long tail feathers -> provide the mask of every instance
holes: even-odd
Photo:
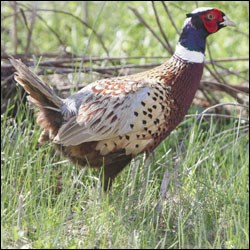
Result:
[[[15,79],[25,90],[29,94],[28,98],[31,103],[38,107],[39,111],[37,115],[37,121],[38,125],[44,129],[39,139],[39,143],[42,143],[48,140],[53,140],[63,122],[63,118],[60,107],[61,108],[63,104],[63,99],[57,96],[51,88],[46,84],[35,74],[25,65],[20,61],[10,57],[10,61],[17,71],[15,74]]]
[[[53,109],[55,110],[60,108],[63,104],[63,100],[55,94],[53,90],[45,83],[40,79],[25,65],[20,61],[13,58],[9,58],[10,61],[17,71],[16,76],[15,74],[15,79],[25,90],[29,95],[29,101],[40,108],[44,108]]]

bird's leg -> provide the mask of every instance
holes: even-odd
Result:
[[[125,164],[121,162],[115,162],[117,163],[108,164],[104,166],[104,171],[103,184],[103,188],[105,192],[109,191],[112,185],[113,181],[118,174],[124,169],[127,164],[127,163]]]

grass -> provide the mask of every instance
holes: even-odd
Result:
[[[222,119],[223,126],[215,119],[206,119],[198,120],[193,117],[188,117],[161,145],[157,150],[154,160],[147,169],[143,168],[143,159],[139,157],[139,166],[127,167],[117,179],[110,194],[99,196],[99,172],[87,168],[80,170],[68,162],[57,156],[48,144],[36,150],[36,145],[39,135],[39,131],[33,124],[33,114],[25,106],[21,106],[16,119],[9,119],[7,115],[2,115],[2,171],[1,198],[2,235],[1,242],[2,247],[65,248],[248,248],[248,219],[249,214],[248,191],[248,136],[246,132],[247,127],[241,122],[240,118]],[[169,173],[169,184],[167,194],[167,198],[163,200],[161,213],[156,208],[160,198],[159,193],[162,177],[167,169]],[[57,193],[58,176],[61,172],[63,187],[61,192]],[[176,155],[180,158],[178,169],[172,169],[175,163],[173,160]]]
[[[143,165],[143,156],[138,157],[138,161],[128,167],[117,177],[112,190],[108,195],[99,195],[99,180],[100,172],[88,168],[78,169],[71,163],[57,155],[50,144],[45,144],[37,150],[36,145],[41,131],[35,124],[33,110],[28,109],[18,92],[14,101],[10,103],[7,110],[1,117],[1,248],[168,248],[236,248],[243,249],[249,247],[249,213],[248,182],[249,152],[248,121],[244,121],[238,106],[231,106],[231,117],[209,116],[188,116],[157,149],[151,163],[146,169]],[[128,10],[128,5],[138,9],[145,19],[154,26],[155,22],[151,3],[131,2],[117,2],[109,3],[94,2],[90,4],[89,22],[102,37],[111,56],[163,55],[162,47]],[[209,38],[209,45],[214,58],[242,57],[249,53],[248,22],[247,3],[222,1],[218,2],[177,2],[170,1],[169,5],[178,27],[182,26],[185,13],[199,6],[215,6],[224,10],[238,25],[238,31],[232,35],[230,29],[226,29]],[[74,19],[48,11],[38,12],[52,29],[57,31],[68,52],[97,56],[107,56],[97,39],[90,30],[84,30],[82,25]],[[60,45],[54,33],[50,31],[38,17],[32,35],[32,41],[29,52],[36,54],[42,52],[58,52]],[[241,78],[234,75],[224,76],[231,83],[241,83],[248,75],[248,62],[227,62],[223,64],[227,69],[238,71]],[[69,2],[51,2],[49,6],[38,5],[41,8],[64,10],[77,16],[82,16],[82,6],[73,0]],[[8,31],[12,24],[11,15],[3,20],[3,45],[5,52],[13,53],[14,49],[13,40]],[[19,42],[17,52],[22,53],[25,49],[27,38],[27,29],[20,15],[17,24]],[[177,40],[176,32],[162,9],[161,21],[166,22],[167,34],[173,46]],[[168,176],[169,183],[164,199],[159,199],[163,175]],[[2,13],[7,17],[12,11],[6,1],[2,6]],[[63,183],[62,191],[58,192],[58,181]],[[197,109],[194,105],[188,114],[194,114]],[[209,78],[208,71],[203,74]],[[225,102],[229,100],[221,96]],[[246,112],[245,108],[241,108],[242,112]],[[146,62],[143,57],[140,62]],[[155,6],[160,9],[160,4]]]

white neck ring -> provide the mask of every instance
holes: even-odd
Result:
[[[189,62],[196,63],[203,63],[205,59],[205,57],[203,53],[202,52],[192,51],[191,51],[184,47],[179,43],[178,43],[176,47],[175,55],[184,60]]]

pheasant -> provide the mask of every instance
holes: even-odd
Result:
[[[37,123],[43,130],[39,139],[40,144],[48,141],[54,143],[61,153],[80,166],[88,165],[95,168],[104,168],[104,180],[103,187],[106,192],[110,188],[115,177],[135,156],[144,152],[148,155],[170,134],[183,119],[191,104],[202,76],[204,65],[206,37],[226,26],[235,26],[233,22],[221,11],[215,8],[198,8],[187,15],[174,55],[166,62],[160,66],[141,73],[108,79],[98,80],[88,85],[66,99],[62,99],[56,95],[50,87],[41,80],[20,61],[13,58],[9,59],[17,71],[15,79],[25,90],[28,94],[28,100],[38,108]]]

